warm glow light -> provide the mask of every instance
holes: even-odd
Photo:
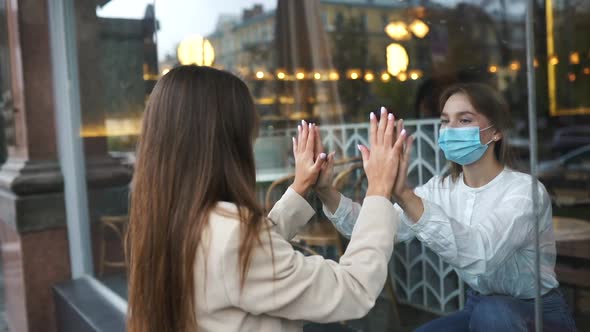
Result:
[[[305,74],[303,72],[299,72],[296,74],[296,78],[300,80],[304,79],[305,78]]]
[[[411,38],[411,35],[405,23],[400,21],[395,21],[397,22],[392,22],[388,24],[385,28],[385,31],[388,36],[393,39],[399,41],[403,40],[407,40]]]
[[[407,53],[405,49],[401,44],[393,43],[388,45],[386,51],[387,64],[387,68],[388,72],[395,76],[401,72],[406,71],[409,63],[409,58]]]
[[[568,78],[570,82],[574,82],[576,79],[576,74],[574,73],[569,73],[568,76]]]
[[[364,79],[368,82],[372,82],[374,79],[374,75],[371,73],[366,73],[364,77]]]
[[[177,51],[177,55],[179,62],[183,65],[187,65],[194,64],[202,66],[209,66],[213,64],[215,53],[212,45],[208,40],[200,36],[191,36],[182,41],[179,45]]]
[[[590,75],[590,67],[585,67],[583,70],[584,74],[586,75]]]
[[[496,65],[491,65],[489,68],[489,72],[491,73],[495,73],[499,70],[498,69]]]
[[[321,74],[318,72],[317,71],[314,75],[314,79],[319,80],[321,79]]]
[[[552,56],[551,56],[549,61],[551,65],[557,65],[559,62],[558,57],[554,55]]]
[[[404,72],[397,74],[397,76],[398,80],[402,82],[406,81],[407,79],[407,74]]]
[[[259,80],[260,79],[264,78],[264,72],[260,71],[259,70],[256,74],[256,76]]]
[[[286,76],[284,72],[278,72],[277,75],[277,77],[281,80],[285,79],[285,75]]]
[[[520,63],[518,61],[514,61],[510,63],[510,69],[513,71],[518,71],[520,68]]]
[[[337,72],[333,71],[331,73],[330,71],[329,78],[331,80],[338,80],[339,78],[339,74]]]
[[[350,74],[350,78],[354,80],[358,79],[358,76],[360,76],[356,73],[354,72]]]
[[[410,72],[410,77],[412,80],[416,80],[420,78],[422,75],[421,71],[417,70],[414,70]]]
[[[388,82],[390,79],[390,75],[387,73],[383,73],[381,76],[381,80],[384,82]]]
[[[169,68],[166,68],[162,70],[162,76],[167,74],[170,70]]]
[[[415,19],[409,26],[410,31],[417,37],[419,38],[423,38],[427,35],[429,31],[429,27],[423,21],[419,19]]]
[[[578,52],[574,52],[570,53],[570,63],[573,64],[579,64],[580,62],[580,56]]]
[[[534,62],[535,63],[533,63],[535,68],[537,68],[539,65],[539,63],[537,59],[535,57]]]

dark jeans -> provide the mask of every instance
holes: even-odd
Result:
[[[464,309],[455,313],[429,322],[418,328],[416,332],[445,331],[453,332],[470,331],[534,331],[534,299],[528,300],[521,300],[510,296],[494,295],[484,296],[472,290],[468,290]],[[543,331],[568,332],[577,330],[571,313],[562,295],[558,290],[554,289],[542,297],[543,325]]]

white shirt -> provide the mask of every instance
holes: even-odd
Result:
[[[540,222],[541,295],[558,286],[554,271],[556,251],[552,222],[552,211],[549,197],[543,185],[539,183],[539,201],[534,213],[531,194],[532,176],[506,168],[488,184],[478,188],[471,188],[464,183],[462,174],[454,183],[449,176],[441,182],[441,178],[436,176],[423,186],[415,188],[414,193],[423,199],[424,213],[415,224],[406,216],[398,205],[395,206],[401,215],[396,241],[407,241],[415,237],[435,252],[445,261],[455,268],[460,277],[473,289],[483,294],[501,294],[523,299],[535,298],[535,269],[534,260],[535,252],[534,235],[535,211]],[[338,230],[346,236],[351,233],[361,206],[342,195],[338,208],[333,215],[324,205],[324,213],[331,220]]]

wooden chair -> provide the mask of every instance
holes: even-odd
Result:
[[[100,218],[100,247],[99,270],[99,276],[103,276],[105,267],[123,269],[125,269],[126,265],[125,258],[118,260],[109,260],[107,257],[107,234],[113,234],[118,240],[118,242],[122,251],[124,250],[124,237],[127,227],[129,219],[127,215],[122,215],[120,216],[104,216]]]
[[[366,191],[367,181],[363,166],[362,161],[353,162],[345,169],[336,175],[333,181],[333,185],[335,188],[346,196],[357,202],[361,202],[364,197]],[[397,324],[399,325],[401,321],[398,309],[397,299],[395,294],[393,278],[388,274],[385,286],[392,300],[392,311]]]

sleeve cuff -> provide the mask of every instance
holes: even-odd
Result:
[[[328,208],[324,204],[322,209],[326,217],[331,221],[335,222],[344,218],[349,214],[352,207],[352,200],[344,195],[340,194],[340,201],[338,206],[335,212],[331,213]]]
[[[404,211],[401,215],[401,219],[413,232],[417,234],[422,232],[427,225],[431,215],[431,208],[430,203],[426,200],[422,199],[424,210],[421,217],[417,222],[413,222],[407,214]]]
[[[299,215],[296,220],[304,224],[312,218],[315,213],[315,211],[305,198],[299,195],[296,191],[289,187],[286,191],[281,200],[288,208],[295,212]]]

